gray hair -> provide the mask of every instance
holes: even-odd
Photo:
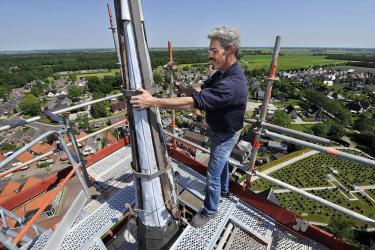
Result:
[[[233,46],[238,50],[240,46],[240,35],[239,31],[235,28],[230,26],[219,26],[210,31],[209,35],[208,33],[208,38],[211,40],[218,40],[218,41],[223,48],[227,50],[230,46]]]

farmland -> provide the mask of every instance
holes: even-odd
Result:
[[[297,53],[291,53],[289,54],[284,54],[279,57],[278,66],[278,70],[283,70],[303,68],[312,67],[317,65],[338,64],[342,64],[347,61],[341,60],[334,60],[326,59],[324,55],[317,55],[315,56],[311,54]],[[271,61],[272,55],[244,55],[241,58],[242,67],[250,69],[261,68],[265,68],[269,67]]]

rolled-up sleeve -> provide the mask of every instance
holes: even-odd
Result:
[[[194,91],[191,95],[194,101],[194,107],[198,109],[209,111],[219,109],[231,104],[234,95],[232,87],[228,79],[223,79],[215,84],[215,86],[202,89],[200,92]]]

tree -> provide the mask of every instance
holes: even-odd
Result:
[[[41,83],[38,83],[34,85],[31,89],[31,94],[32,94],[37,97],[43,96],[44,95],[44,91],[43,86]]]
[[[291,119],[284,111],[280,110],[276,110],[274,113],[274,114],[270,120],[272,124],[273,124],[284,127],[289,127],[291,124]]]
[[[83,92],[79,86],[75,85],[70,85],[68,88],[68,93],[69,97],[73,100],[79,100],[81,95],[83,94]]]
[[[7,98],[10,92],[9,88],[8,88],[0,83],[0,98],[4,99],[8,99]]]
[[[312,129],[313,133],[318,136],[323,137],[328,137],[339,138],[345,135],[345,129],[341,124],[328,120],[330,121],[325,121],[324,123],[320,123],[313,126]]]
[[[107,112],[106,106],[101,103],[96,103],[91,106],[91,113],[94,118],[106,117],[108,114],[108,110]]]
[[[246,110],[244,117],[244,118],[249,119],[253,117],[253,111],[251,110]]]
[[[91,127],[89,121],[88,114],[86,113],[80,113],[82,114],[78,114],[78,116],[76,122],[78,126],[78,127],[87,132],[91,131]]]
[[[39,114],[41,110],[41,106],[40,102],[38,98],[31,94],[25,96],[19,105],[20,110],[25,114],[32,115],[34,116]]]
[[[352,228],[354,225],[350,220],[343,216],[339,215],[337,216],[333,216],[330,221],[329,226],[329,227],[334,235],[338,238],[341,239],[345,239],[350,240],[353,238],[352,229]]]
[[[328,134],[331,137],[335,138],[339,138],[345,135],[345,129],[341,124],[337,123],[331,122],[331,125],[330,130]]]
[[[325,122],[323,123],[319,123],[315,125],[312,128],[312,132],[313,130],[314,135],[322,137],[327,137],[327,136],[329,132],[331,127],[330,123]]]

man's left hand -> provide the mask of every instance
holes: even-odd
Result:
[[[137,109],[154,107],[155,105],[155,98],[147,91],[142,88],[138,89],[141,93],[140,95],[132,96],[130,102],[133,106],[133,107]]]

